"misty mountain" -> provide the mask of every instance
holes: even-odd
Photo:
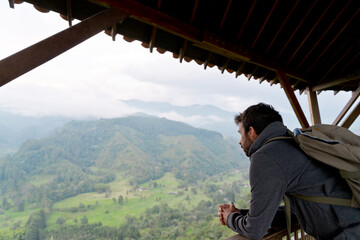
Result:
[[[199,180],[203,180],[210,176],[248,165],[248,161],[241,152],[240,148],[236,142],[224,140],[220,133],[196,128],[180,122],[171,121],[163,118],[145,117],[128,117],[115,119],[105,119],[93,121],[72,121],[56,132],[45,138],[30,140],[26,141],[15,154],[0,160],[0,186],[3,193],[14,189],[25,188],[32,192],[41,191],[46,191],[48,198],[54,201],[85,192],[93,192],[95,184],[111,182],[118,176],[128,179],[130,184],[135,185],[154,179],[160,178],[167,172],[173,172],[178,179],[188,183],[194,183]],[[42,179],[46,176],[40,189],[36,190],[30,183],[35,179]],[[36,196],[42,196],[38,192]]]
[[[38,139],[46,136],[50,133],[56,129],[60,128],[66,123],[70,121],[70,118],[62,117],[55,117],[51,116],[41,117],[36,117],[26,116],[14,114],[8,112],[0,111],[0,156],[4,156],[9,153],[13,153],[18,150],[20,146],[25,140],[32,139]]]
[[[237,113],[233,112],[229,112],[221,109],[217,107],[210,105],[201,105],[179,106],[173,105],[169,103],[159,102],[146,102],[138,100],[122,100],[122,102],[130,107],[136,108],[139,112],[160,117],[164,117],[173,120],[184,122],[195,127],[220,132],[223,136],[228,137],[238,138],[237,129],[236,125],[234,123],[234,117]]]

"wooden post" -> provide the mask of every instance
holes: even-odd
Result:
[[[292,88],[286,75],[287,74],[277,71],[276,73],[281,84],[286,94],[295,113],[302,127],[305,128],[309,127],[309,125],[307,120],[297,99]]]
[[[360,114],[360,101],[350,114],[341,126],[347,128],[349,128],[356,119]]]
[[[351,98],[340,113],[337,117],[332,124],[334,125],[338,125],[339,123],[345,115],[355,102],[359,96],[360,94],[360,86],[359,86],[356,91],[354,91]]]
[[[18,77],[35,68],[59,55],[100,32],[112,26],[113,24],[118,22],[128,16],[127,14],[115,8],[109,8],[81,22],[76,25],[58,33],[25,49],[6,58],[0,61],[0,87],[8,83]]]
[[[309,105],[310,112],[312,125],[313,124],[320,124],[321,122],[320,112],[317,97],[316,92],[312,91],[310,87],[307,87],[307,93]]]

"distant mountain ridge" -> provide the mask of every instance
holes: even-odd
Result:
[[[241,161],[245,159],[236,143],[225,141],[219,133],[192,127],[186,124],[161,118],[149,117],[126,117],[128,118],[104,119],[93,121],[72,121],[48,137],[37,140],[29,140],[22,145],[17,153],[0,161],[0,185],[3,191],[11,186],[15,189],[26,182],[31,183],[32,179],[42,176],[47,176],[46,180],[38,191],[46,190],[50,200],[54,201],[84,192],[92,191],[94,184],[112,182],[118,174],[129,179],[130,183],[134,185],[162,177],[167,172],[173,172],[177,178],[189,183],[242,166],[247,166],[248,161]],[[35,186],[26,187],[30,189]]]
[[[63,125],[71,120],[70,118],[58,116],[57,117],[53,116],[36,117],[19,115],[3,111],[0,111],[0,157],[9,154],[16,152],[20,146],[23,142],[29,139],[37,139],[46,136],[57,128],[61,128]]]
[[[233,121],[234,117],[237,113],[233,112],[226,111],[212,105],[200,105],[198,104],[186,106],[177,106],[169,103],[159,102],[155,102],[151,101],[147,102],[139,100],[120,100],[125,104],[130,107],[136,108],[140,112],[151,115],[156,116],[163,116],[169,119],[174,120],[179,120],[186,123],[198,128],[202,128],[218,132],[220,132],[223,136],[237,138],[238,136],[237,132],[237,128]],[[180,119],[176,119],[176,116],[173,116],[173,114],[177,114]]]

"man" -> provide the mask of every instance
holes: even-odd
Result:
[[[343,198],[351,198],[352,194],[350,189],[346,183],[340,176],[338,170],[310,158],[302,152],[296,144],[290,140],[278,140],[264,144],[268,139],[279,136],[287,136],[287,129],[283,124],[281,115],[269,105],[262,103],[250,107],[235,117],[235,121],[238,126],[241,138],[239,143],[247,156],[250,157],[250,172],[251,198],[249,212],[237,209],[233,204],[219,206],[219,219],[222,224],[243,235],[252,239],[260,239],[265,235],[275,216],[285,193],[311,196],[323,196]],[[360,239],[360,209],[334,205],[316,203],[290,197],[291,209],[296,216],[304,230],[318,240],[338,240],[349,239],[353,240]]]

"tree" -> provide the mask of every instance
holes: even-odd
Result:
[[[124,199],[122,195],[121,194],[118,198],[118,201],[119,205],[122,205],[124,201]]]
[[[62,225],[65,223],[65,219],[63,217],[59,217],[56,222],[57,224]]]
[[[12,207],[11,203],[8,202],[7,198],[4,198],[2,203],[2,207],[4,210],[8,210]]]
[[[85,224],[83,225],[88,224],[88,219],[86,215],[82,217],[81,220],[81,224]]]

